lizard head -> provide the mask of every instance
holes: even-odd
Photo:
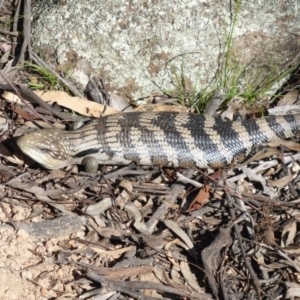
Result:
[[[67,139],[63,139],[63,130],[53,129],[45,129],[29,133],[17,138],[16,142],[22,152],[37,162],[45,168],[55,170],[63,167],[69,164],[69,159],[68,150],[70,146]]]

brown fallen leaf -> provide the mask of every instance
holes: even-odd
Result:
[[[199,192],[188,208],[188,212],[190,213],[195,210],[197,210],[201,208],[205,200],[207,200],[209,196],[210,186],[208,183],[205,183],[201,188]],[[211,179],[215,179],[219,178],[222,174],[222,170],[220,169],[219,169],[211,175],[210,176]]]
[[[89,100],[71,96],[65,92],[61,91],[35,91],[33,92],[43,100],[49,104],[56,103],[60,105],[76,112],[82,115],[93,117],[99,117],[102,115],[107,115],[121,112],[117,110]],[[10,102],[17,103],[22,105],[21,101],[17,96],[10,92],[4,92],[2,95],[3,98]]]
[[[300,151],[300,147],[299,143],[291,141],[286,140],[282,140],[277,142],[268,143],[269,146],[274,147],[284,146],[291,150],[299,152]]]
[[[200,209],[203,205],[204,201],[208,199],[209,196],[210,186],[209,184],[204,184],[202,188],[199,191],[197,195],[193,200],[190,205],[188,209],[188,212],[191,213],[192,211]]]
[[[216,283],[215,277],[222,260],[222,256],[226,255],[223,253],[222,255],[222,250],[227,247],[231,242],[232,244],[232,239],[231,235],[232,225],[224,228],[222,227],[220,228],[218,233],[211,245],[204,249],[201,254],[203,263],[209,284],[216,298],[218,298],[218,287]]]
[[[282,99],[280,99],[277,105],[278,106],[287,106],[295,104],[299,97],[299,92],[296,90],[292,90],[283,96]]]
[[[293,243],[297,233],[297,220],[294,219],[296,218],[289,218],[285,224],[281,234],[281,245],[280,245],[282,248],[290,245]]]
[[[121,279],[137,276],[148,273],[152,272],[153,268],[153,266],[142,266],[140,267],[133,267],[114,269],[110,268],[106,268],[100,267],[94,268],[99,274],[103,274],[108,279],[116,280]]]
[[[254,161],[258,161],[267,158],[271,157],[271,156],[280,154],[282,152],[278,149],[274,148],[268,148],[267,151],[260,151],[255,154],[247,160],[242,163],[241,165],[250,165],[248,164]]]
[[[163,223],[171,230],[184,242],[187,247],[188,253],[195,259],[197,259],[197,255],[196,254],[194,245],[191,239],[181,227],[175,222],[171,220],[164,220]]]
[[[194,274],[191,272],[190,267],[188,263],[184,261],[181,261],[180,264],[180,269],[187,283],[188,284],[196,291],[199,293],[204,293],[204,290],[200,287],[198,282]]]
[[[39,118],[38,116],[27,111],[23,110],[19,107],[12,107],[12,111],[13,111],[27,121],[34,120],[40,119]]]
[[[271,187],[278,187],[276,188],[280,189],[284,187],[287,186],[288,183],[292,180],[295,175],[296,174],[289,174],[291,175],[284,176],[281,178],[277,180],[267,180],[267,185]]]

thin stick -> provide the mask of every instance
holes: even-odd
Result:
[[[16,37],[20,36],[19,35],[19,32],[16,31],[16,32],[9,31],[1,29],[0,28],[0,33],[4,34],[5,35],[10,35]]]
[[[188,178],[184,176],[178,172],[176,174],[179,181],[183,181],[182,182],[191,184],[198,188],[202,188],[203,186],[204,185],[194,180]]]
[[[21,0],[20,2],[19,0],[16,8],[16,11],[14,16],[13,31],[13,32],[17,32],[18,26],[19,17],[21,4]],[[12,40],[12,56],[15,56],[15,52],[17,44],[17,37],[13,37]]]
[[[29,57],[33,56],[32,55],[31,44],[31,0],[26,0],[24,4],[24,10],[23,29],[24,41],[23,41],[19,57],[18,62],[19,64],[23,64],[25,56],[26,49],[28,48]]]

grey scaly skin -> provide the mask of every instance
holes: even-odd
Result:
[[[99,118],[74,131],[68,131],[57,129],[46,129],[26,134],[17,139],[17,144],[24,153],[48,169],[58,169],[71,164],[81,164],[84,159],[101,164],[112,165],[126,165],[134,161],[140,165],[156,165],[180,167],[210,168],[217,168],[229,165],[234,161],[240,162],[248,155],[253,147],[260,144],[279,140],[291,137],[300,133],[300,115],[290,115],[238,121],[226,121],[220,118],[206,115],[190,114],[171,112],[132,112],[111,115]]]

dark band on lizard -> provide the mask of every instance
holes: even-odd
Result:
[[[92,121],[76,131],[68,131],[57,129],[45,129],[30,133],[18,138],[17,143],[22,151],[43,166],[49,169],[58,169],[73,163],[80,164],[85,157],[93,157],[99,164],[116,165],[126,165],[133,161],[141,165],[159,165],[179,167],[214,168],[223,167],[229,165],[234,161],[241,162],[250,152],[254,146],[261,144],[291,137],[300,133],[300,115],[290,115],[238,121],[227,121],[220,118],[206,115],[190,114],[171,112],[131,112],[111,115]]]

